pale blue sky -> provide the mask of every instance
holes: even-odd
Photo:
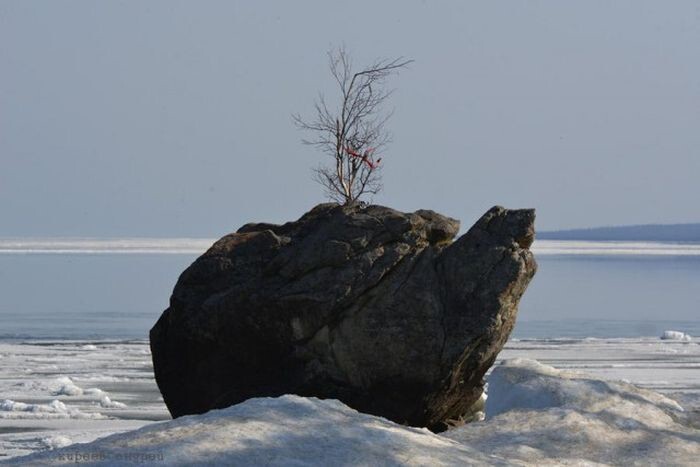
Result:
[[[218,236],[250,221],[292,220],[324,198],[309,172],[323,157],[298,143],[302,135],[291,125],[291,112],[309,113],[318,90],[332,91],[324,52],[343,41],[359,63],[380,56],[404,55],[416,59],[410,70],[393,80],[395,116],[391,122],[395,142],[385,155],[385,191],[373,200],[402,210],[435,209],[470,224],[491,205],[538,208],[538,229],[618,224],[700,222],[700,2],[692,1],[409,1],[375,2],[54,1],[0,0],[0,236]]]

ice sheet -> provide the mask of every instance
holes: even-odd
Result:
[[[135,428],[151,422],[170,418],[154,380],[148,342],[142,341],[66,341],[0,342],[0,459],[76,442],[83,442],[118,431]]]
[[[63,446],[68,443],[85,442],[106,435],[146,425],[158,420],[168,420],[169,416],[154,381],[148,341],[62,341],[54,342],[0,343],[0,398],[27,404],[50,404],[57,399],[68,408],[89,414],[95,413],[103,415],[104,419],[71,418],[39,419],[19,410],[17,418],[0,418],[0,459]],[[697,338],[690,341],[662,340],[657,336],[633,339],[511,339],[498,359],[529,358],[567,371],[584,371],[594,377],[608,379],[624,379],[644,388],[660,392],[680,402],[688,416],[697,420],[700,409],[700,346]]]
[[[402,426],[381,418],[359,413],[337,401],[287,395],[276,398],[255,398],[228,408],[149,425],[134,431],[109,436],[88,444],[72,445],[11,460],[10,465],[64,465],[78,462],[89,465],[128,465],[139,463],[180,466],[209,465],[325,466],[331,465],[440,466],[475,465],[693,465],[700,453],[700,430],[692,426],[681,407],[674,401],[660,394],[625,383],[604,381],[568,370],[558,370],[533,360],[514,359],[497,366],[490,378],[490,395],[486,401],[487,420],[470,423],[438,435],[423,429]]]

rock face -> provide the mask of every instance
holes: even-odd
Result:
[[[277,396],[287,393],[337,399],[362,412],[383,416],[395,422],[444,430],[447,421],[464,415],[482,394],[484,375],[505,343],[515,323],[518,302],[537,268],[529,248],[534,238],[534,210],[510,210],[494,206],[463,236],[454,241],[460,222],[425,209],[406,214],[381,206],[360,207],[325,204],[317,206],[297,221],[282,225],[248,224],[217,242],[181,274],[167,309],[149,333],[156,380],[173,417],[227,407],[252,397]]]

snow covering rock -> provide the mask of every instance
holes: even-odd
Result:
[[[578,373],[556,369],[533,360],[515,359],[506,361],[494,369],[489,379],[489,394],[486,403],[486,421],[467,425],[445,433],[446,437],[460,442],[482,452],[488,452],[507,459],[514,464],[536,465],[597,463],[620,465],[695,465],[700,455],[700,431],[687,424],[682,407],[673,400],[654,392],[638,388],[628,383],[599,380]]]
[[[691,336],[680,331],[666,330],[660,338],[663,340],[671,340],[690,341],[692,340]]]

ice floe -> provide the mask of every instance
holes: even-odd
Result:
[[[105,391],[99,388],[88,388],[84,389],[76,384],[69,376],[63,376],[58,378],[48,385],[51,389],[51,395],[56,396],[88,396],[101,397],[105,395]],[[35,385],[35,387],[42,387],[40,385]]]
[[[595,256],[668,256],[700,256],[700,244],[693,243],[627,241],[589,241],[567,240],[535,240],[532,249],[536,256],[549,255],[571,255],[580,256],[584,255]]]
[[[679,331],[667,330],[659,337],[663,340],[671,340],[686,341],[688,342],[692,340],[692,336]]]
[[[78,386],[68,377],[63,377],[56,379],[57,388],[52,391],[52,395],[57,396],[63,395],[70,396],[78,396],[83,394],[83,389]]]
[[[104,408],[113,408],[122,409],[127,407],[128,406],[124,403],[116,401],[112,401],[108,396],[103,396],[100,401],[100,406]]]
[[[0,401],[0,419],[52,419],[59,418],[82,419],[103,419],[107,417],[97,412],[85,412],[77,408],[69,406],[59,400],[56,399],[47,404],[35,403],[26,403],[5,399]]]
[[[200,254],[207,250],[213,243],[215,239],[197,238],[13,238],[0,238],[0,253],[7,254]]]
[[[53,436],[47,437],[42,439],[42,443],[49,449],[53,449],[65,447],[70,445],[74,442],[71,439],[65,436],[59,436]]]
[[[5,459],[49,448],[47,439],[64,436],[75,442],[87,442],[101,436],[139,427],[151,422],[170,418],[149,368],[143,365],[144,357],[148,352],[148,341],[54,341],[0,342],[0,352],[3,356],[0,367],[0,400],[3,404],[0,410],[0,463]]]

